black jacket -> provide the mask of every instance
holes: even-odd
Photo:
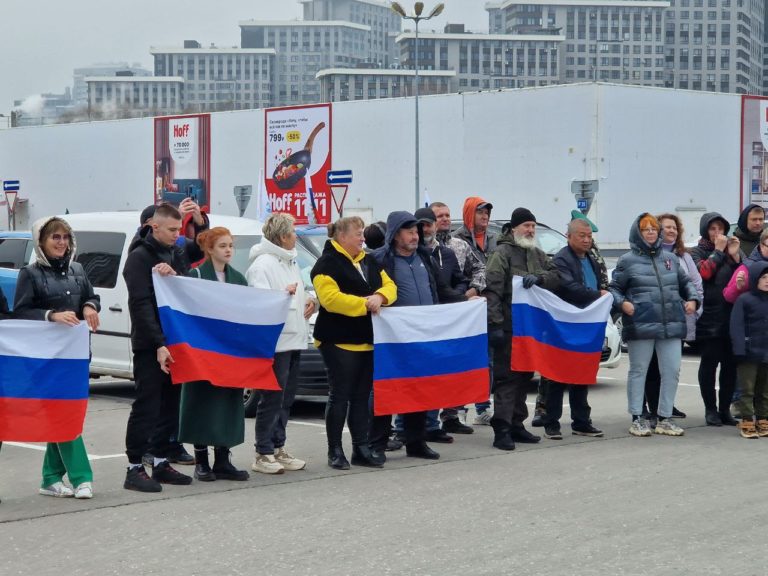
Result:
[[[565,301],[582,308],[586,307],[600,297],[600,291],[589,288],[584,284],[584,273],[581,261],[570,246],[565,246],[555,255],[553,262],[559,273],[560,281],[556,294]],[[598,285],[600,284],[601,273],[599,264],[595,261],[591,253],[587,253],[586,257],[591,265]]]
[[[187,275],[191,268],[192,263],[198,262],[206,256],[195,240],[180,235],[178,242],[172,247],[175,254],[175,259],[178,263],[183,275]],[[151,225],[146,225],[138,229],[136,234],[132,240],[132,244],[138,240],[147,236],[152,230]],[[205,214],[205,224],[199,227],[195,224],[195,236],[208,228],[208,220]]]
[[[165,345],[165,339],[161,328],[152,278],[152,268],[159,263],[167,263],[180,275],[185,275],[188,270],[188,264],[176,248],[163,246],[153,237],[149,227],[144,227],[138,237],[131,243],[124,267],[123,274],[128,290],[128,304],[131,322],[131,342],[133,351],[148,350],[155,350]]]
[[[734,354],[737,358],[753,362],[768,363],[768,331],[766,327],[766,318],[768,318],[768,293],[757,290],[757,286],[760,276],[768,270],[768,262],[757,262],[750,267],[749,271],[750,291],[739,296],[734,305],[730,319],[730,335]]]
[[[0,289],[0,319],[8,318],[9,314],[9,309],[8,305],[7,300],[4,293]]]
[[[438,242],[436,246],[432,249],[425,247],[430,253],[436,271],[441,280],[446,284],[458,292],[465,293],[469,288],[469,279],[462,271],[457,257],[454,251],[447,246]]]
[[[715,249],[708,237],[708,227],[715,220],[724,220],[721,215],[715,212],[703,214],[700,224],[701,237],[697,246],[690,250],[691,256],[702,278],[704,292],[703,311],[696,324],[696,340],[702,340],[729,336],[729,322],[732,305],[725,300],[723,292],[739,265],[730,255]],[[744,260],[743,252],[740,261]]]
[[[750,232],[747,225],[748,214],[755,209],[762,209],[762,207],[756,204],[748,204],[741,213],[738,219],[738,224],[733,235],[739,239],[741,244],[741,249],[743,253],[748,255],[752,253],[759,243],[759,239],[762,231],[755,233]]]
[[[28,265],[20,270],[17,282],[13,313],[16,318],[34,320],[46,320],[46,312],[74,311],[79,319],[84,320],[83,307],[87,304],[100,311],[100,297],[95,294],[82,266],[76,262],[70,262],[66,259],[58,262],[52,262],[50,267],[38,262]]]

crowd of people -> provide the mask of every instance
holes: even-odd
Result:
[[[452,443],[454,434],[472,434],[476,425],[492,426],[494,448],[511,451],[517,443],[536,443],[542,439],[524,426],[529,416],[526,399],[534,373],[512,371],[512,277],[521,276],[523,290],[537,285],[581,309],[609,294],[622,323],[629,359],[627,390],[631,436],[682,435],[682,412],[675,407],[683,342],[695,343],[702,354],[698,376],[708,426],[737,426],[743,438],[768,437],[768,334],[764,320],[768,311],[768,234],[763,207],[747,205],[732,236],[728,220],[714,212],[702,215],[698,245],[686,249],[681,219],[672,214],[639,214],[629,228],[630,251],[620,257],[611,277],[592,235],[598,228],[580,212],[573,211],[567,229],[567,245],[551,258],[536,243],[537,218],[526,208],[516,208],[497,236],[489,228],[493,204],[477,196],[464,201],[461,227],[453,233],[450,208],[440,201],[413,213],[397,211],[368,227],[358,216],[343,217],[328,226],[329,238],[311,273],[313,291],[306,290],[296,261],[296,235],[292,216],[272,213],[263,225],[263,240],[250,251],[250,268],[238,272],[230,264],[234,251],[232,234],[224,227],[209,228],[207,218],[194,203],[151,206],[142,212],[139,230],[130,247],[123,274],[128,290],[136,394],[126,428],[127,469],[124,489],[158,493],[164,484],[187,485],[194,481],[247,481],[250,473],[231,464],[231,448],[245,441],[244,415],[241,390],[220,387],[204,381],[173,385],[169,373],[173,359],[163,336],[152,280],[153,272],[289,292],[291,307],[278,343],[272,367],[281,391],[258,390],[253,471],[270,475],[303,469],[307,463],[286,450],[286,426],[296,392],[300,355],[309,337],[308,319],[317,311],[313,337],[327,368],[329,391],[325,415],[329,467],[343,471],[355,466],[381,468],[390,452],[404,448],[408,458],[439,459],[430,443]],[[373,316],[386,306],[429,306],[478,298],[487,299],[490,372],[487,402],[476,404],[474,421],[467,423],[465,406],[397,415],[373,415]],[[76,237],[65,219],[43,218],[32,228],[37,260],[20,271],[12,317],[99,328],[100,303],[82,267],[75,261]],[[541,378],[532,425],[543,427],[545,438],[560,440],[564,393],[568,391],[572,434],[599,438],[604,433],[592,423],[587,386]],[[71,442],[47,444],[39,493],[50,496],[92,498],[93,478],[82,436]],[[345,422],[352,438],[351,459],[347,459],[342,440]],[[192,476],[179,472],[173,464],[195,464]],[[11,316],[0,292],[0,315]],[[194,445],[194,457],[185,450],[184,443]],[[719,392],[715,379],[719,365]]]

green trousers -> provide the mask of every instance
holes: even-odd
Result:
[[[62,480],[63,476],[67,474],[71,483],[75,487],[84,482],[92,482],[93,475],[83,440],[81,436],[72,441],[57,443],[48,443],[45,454],[42,471],[42,482],[41,487],[46,487]]]
[[[756,415],[758,419],[768,419],[768,364],[744,361],[738,364],[737,371],[738,376],[737,383],[740,393],[740,397],[736,404],[742,419],[750,419]]]

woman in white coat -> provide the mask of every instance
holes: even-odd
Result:
[[[250,254],[250,265],[246,274],[248,285],[259,288],[288,291],[292,297],[288,317],[278,340],[273,367],[276,378],[282,390],[278,391],[259,391],[255,428],[256,444],[256,457],[252,467],[253,471],[270,474],[280,474],[287,470],[291,471],[303,469],[306,462],[292,456],[285,449],[286,425],[295,396],[299,370],[300,352],[308,347],[308,319],[314,312],[316,306],[314,298],[306,294],[299,267],[296,261],[296,236],[293,217],[287,214],[272,214],[267,219],[262,229],[264,236],[261,242],[252,248]]]

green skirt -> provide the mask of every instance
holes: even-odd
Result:
[[[244,443],[244,416],[243,390],[236,388],[228,388],[215,386],[206,381],[198,381],[182,384],[178,441],[185,443],[211,446],[232,447]]]

